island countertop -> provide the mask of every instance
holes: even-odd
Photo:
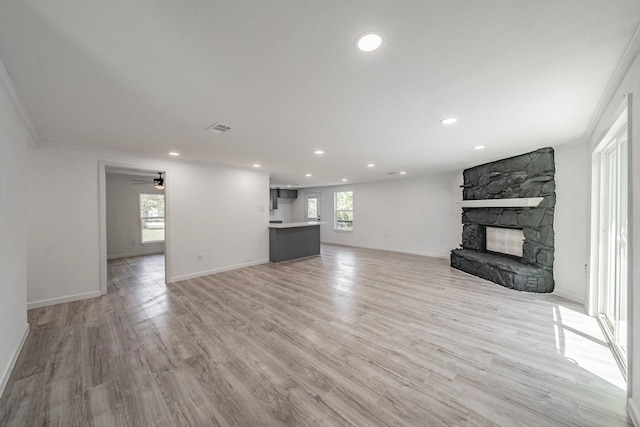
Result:
[[[315,226],[323,224],[327,224],[327,222],[311,221],[307,221],[303,222],[283,223],[272,223],[267,226],[270,228],[278,228],[276,229],[291,228],[302,227]]]

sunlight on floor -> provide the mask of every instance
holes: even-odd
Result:
[[[557,352],[564,357],[575,362],[579,366],[594,375],[625,391],[626,383],[601,330],[596,319],[574,309],[559,305],[554,308],[554,328]]]

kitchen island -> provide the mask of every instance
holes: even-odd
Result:
[[[269,224],[269,249],[271,262],[280,262],[320,254],[320,225],[325,223],[314,221],[307,222],[285,223],[279,224],[275,223]]]

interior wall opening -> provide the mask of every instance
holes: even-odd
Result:
[[[166,220],[165,197],[165,183],[166,175],[164,171],[112,166],[105,166],[104,184],[104,229],[105,251],[104,258],[106,281],[102,289],[103,293],[123,291],[127,287],[157,283],[163,285],[166,281],[166,251],[165,230]]]

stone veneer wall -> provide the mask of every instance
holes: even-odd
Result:
[[[544,200],[535,208],[463,208],[462,220],[463,224],[462,249],[453,250],[451,256],[451,266],[514,289],[537,292],[552,292],[554,287],[553,271],[554,253],[554,236],[553,223],[555,203],[555,171],[554,152],[552,148],[545,148],[529,153],[464,170],[463,200],[540,197]],[[524,234],[523,255],[521,260],[507,256],[485,253],[485,226],[523,229]]]

